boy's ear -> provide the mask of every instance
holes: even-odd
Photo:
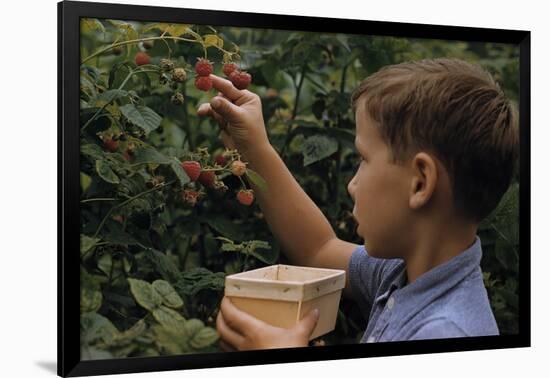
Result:
[[[412,176],[411,186],[409,200],[409,206],[413,209],[419,209],[427,203],[433,195],[438,179],[437,165],[432,156],[424,152],[420,152],[414,156],[411,162]]]

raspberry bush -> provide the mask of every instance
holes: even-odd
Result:
[[[367,37],[267,30],[261,32],[243,29],[206,26],[81,19],[80,99],[81,351],[83,359],[162,355],[219,351],[215,320],[223,292],[225,275],[278,263],[288,263],[272,236],[250,189],[250,182],[265,190],[265,181],[242,162],[239,151],[226,149],[220,141],[218,124],[196,115],[197,106],[215,95],[207,75],[211,72],[229,78],[238,88],[249,88],[261,96],[268,137],[300,184],[322,210],[340,238],[361,244],[354,232],[353,205],[345,189],[356,168],[357,157],[354,151],[354,121],[349,104],[350,92],[362,78],[385,65],[408,59],[445,55],[478,60],[503,78],[503,85],[509,96],[517,100],[517,50],[497,45],[438,41],[421,41],[382,37]],[[516,180],[496,211],[483,223],[480,233],[485,244],[483,265],[488,290],[502,333],[517,331],[518,184]],[[342,299],[336,329],[311,345],[357,343],[366,325],[355,303]]]

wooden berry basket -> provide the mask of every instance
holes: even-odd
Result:
[[[228,296],[236,307],[274,326],[285,328],[291,328],[313,309],[318,308],[320,312],[319,320],[311,336],[310,340],[334,330],[342,291],[345,286],[345,271],[341,270],[316,268],[279,264],[231,275],[225,277],[225,296]]]

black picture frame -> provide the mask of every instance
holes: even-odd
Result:
[[[58,4],[58,236],[58,376],[75,376],[143,372],[249,365],[386,356],[508,348],[529,347],[531,338],[530,307],[530,65],[530,31],[510,30],[327,18],[163,7],[84,2],[63,1]],[[122,19],[141,21],[176,22],[296,30],[399,36],[415,38],[431,38],[451,40],[496,42],[517,44],[520,49],[520,92],[519,109],[521,134],[520,139],[520,235],[521,255],[519,263],[519,334],[509,335],[367,344],[325,346],[321,348],[279,349],[238,352],[84,361],[80,361],[79,337],[79,270],[70,268],[78,265],[79,233],[79,148],[78,121],[79,50],[79,17]]]

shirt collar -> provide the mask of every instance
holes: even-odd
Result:
[[[428,296],[429,301],[451,288],[463,280],[474,270],[479,268],[482,255],[481,242],[479,236],[476,235],[474,243],[468,248],[444,263],[439,265],[424,273],[413,282],[406,285],[406,265],[403,266],[403,270],[391,284],[388,291],[388,295],[397,288],[395,294],[402,298],[411,297],[416,297],[420,295]]]

